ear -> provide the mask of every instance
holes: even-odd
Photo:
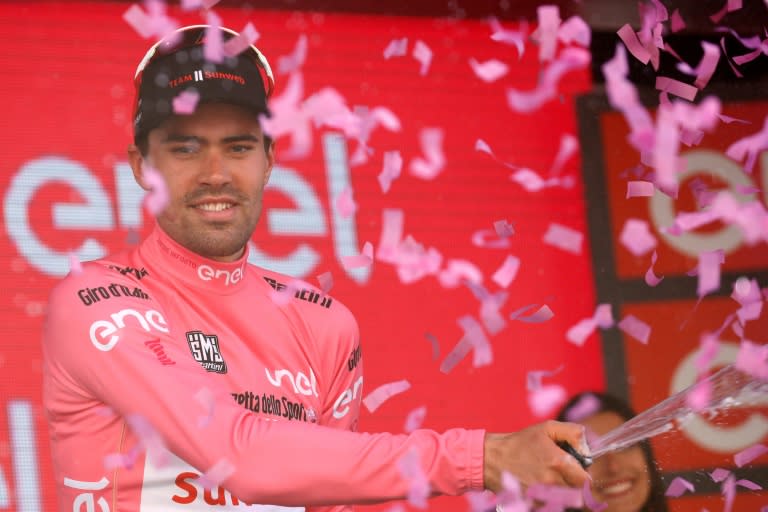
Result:
[[[127,149],[129,163],[131,167],[135,180],[142,189],[149,191],[151,188],[144,183],[142,170],[145,159],[138,148],[135,144],[131,144]]]

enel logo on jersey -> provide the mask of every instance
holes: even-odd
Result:
[[[143,312],[132,309],[124,309],[110,315],[110,320],[98,320],[92,323],[89,330],[90,339],[93,345],[98,349],[106,352],[112,350],[119,340],[117,332],[127,326],[126,320],[132,318],[135,320],[135,324],[141,327],[144,331],[149,332],[155,330],[165,333],[169,332],[166,321],[158,311],[154,310],[150,310]]]

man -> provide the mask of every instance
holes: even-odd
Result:
[[[413,482],[402,475],[401,460],[413,460],[424,473],[432,494],[457,494],[472,490],[500,490],[502,471],[509,471],[524,483],[541,482],[580,486],[588,475],[554,443],[556,439],[584,447],[581,426],[551,422],[511,434],[488,434],[481,430],[417,431],[409,435],[355,433],[362,391],[362,366],[357,325],[351,313],[336,300],[307,285],[299,290],[290,289],[291,278],[247,264],[247,244],[261,212],[262,195],[274,162],[273,144],[262,132],[257,116],[265,114],[274,79],[266,61],[254,46],[217,64],[204,60],[203,41],[211,27],[187,27],[151,48],[136,74],[135,144],[129,150],[129,160],[139,185],[151,189],[153,167],[168,187],[168,205],[158,214],[155,229],[137,248],[91,263],[64,279],[51,294],[44,335],[44,402],[49,421],[60,510],[143,511],[239,508],[253,503],[297,507],[327,507],[405,498]],[[181,92],[194,90],[200,100],[193,114],[174,115],[172,102]],[[236,34],[224,29],[225,40]]]

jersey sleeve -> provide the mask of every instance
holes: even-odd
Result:
[[[182,346],[174,341],[174,326],[168,324],[162,306],[146,293],[127,293],[88,305],[78,295],[85,289],[106,286],[104,272],[89,264],[80,275],[67,278],[53,290],[48,306],[43,341],[48,376],[58,384],[49,389],[48,403],[68,403],[85,398],[106,405],[123,418],[138,418],[151,427],[169,450],[201,472],[226,465],[233,470],[219,483],[245,502],[292,506],[356,504],[403,498],[408,494],[408,482],[399,474],[397,461],[412,449],[418,451],[423,468],[434,494],[453,494],[482,489],[483,430],[454,429],[441,433],[421,429],[409,435],[357,433],[342,429],[299,422],[269,422],[234,403],[226,386],[209,377],[199,364],[182,352]],[[109,284],[133,288],[136,283],[125,277],[109,275]],[[208,410],[196,397],[204,392],[214,406]],[[341,389],[355,378],[345,375],[334,388]],[[77,425],[73,425],[68,435],[77,435]]]

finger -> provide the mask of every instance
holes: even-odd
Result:
[[[585,426],[574,423],[552,421],[547,423],[546,430],[548,434],[555,442],[560,441],[566,442],[584,456],[588,457],[592,454],[586,441]]]
[[[558,467],[560,475],[568,487],[580,487],[587,481],[592,479],[588,473],[574,457],[564,452],[563,451],[562,464]]]

